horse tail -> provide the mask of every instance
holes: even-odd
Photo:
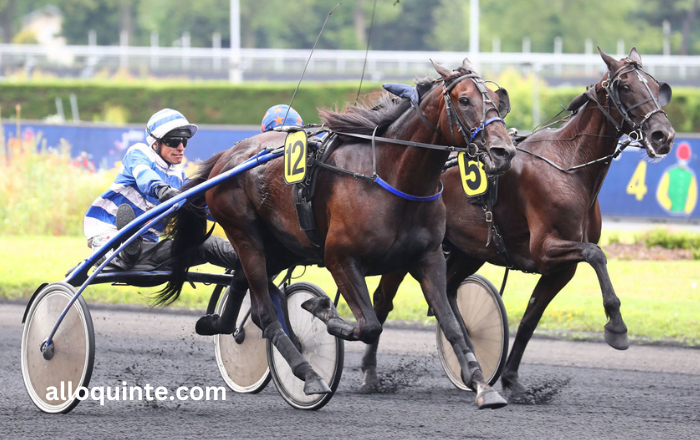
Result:
[[[187,279],[189,269],[194,263],[194,259],[197,254],[197,248],[212,234],[213,230],[206,232],[208,211],[203,193],[189,199],[180,209],[173,214],[169,220],[168,233],[168,238],[172,239],[171,258],[172,275],[166,286],[156,294],[154,300],[156,305],[168,305],[177,300]],[[181,189],[183,191],[190,189],[208,180],[209,175],[221,156],[225,152],[220,152],[209,159],[199,164],[199,169]]]

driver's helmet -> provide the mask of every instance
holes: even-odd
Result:
[[[301,127],[305,124],[297,111],[287,105],[281,104],[269,108],[265,114],[262,121],[261,130],[263,132],[269,131],[279,126],[292,126]],[[289,110],[287,115],[288,108]]]
[[[146,129],[147,139],[147,143],[149,146],[156,142],[156,140],[160,140],[172,131],[178,136],[190,138],[195,135],[198,129],[197,125],[189,123],[187,119],[179,112],[172,109],[166,108],[157,112],[148,120]]]

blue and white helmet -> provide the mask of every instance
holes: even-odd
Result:
[[[177,133],[181,136],[191,137],[194,136],[198,129],[197,125],[189,123],[187,119],[179,112],[173,109],[165,108],[156,113],[148,120],[146,132],[147,136],[147,144],[152,145],[157,139],[161,139],[170,132],[176,129],[182,130],[182,133]],[[186,135],[189,131],[189,136]]]

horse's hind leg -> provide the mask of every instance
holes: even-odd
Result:
[[[305,394],[326,394],[332,392],[325,381],[317,374],[295,346],[285,332],[277,316],[275,307],[269,293],[268,286],[269,281],[266,266],[266,260],[263,251],[264,247],[263,242],[254,228],[250,228],[246,230],[239,231],[232,242],[236,243],[236,248],[251,291],[251,315],[254,323],[263,330],[263,337],[270,340],[290,366],[293,373],[297,378],[305,382],[304,390]]]
[[[243,271],[240,267],[233,274],[233,279],[229,291],[224,311],[220,317],[218,314],[202,316],[197,322],[195,328],[197,334],[201,335],[232,334],[235,328],[240,308],[248,288],[248,282]]]
[[[362,341],[369,344],[375,342],[381,333],[382,327],[373,309],[364,277],[364,273],[354,259],[348,257],[341,260],[337,258],[338,252],[329,252],[329,243],[327,243],[326,252],[326,264],[343,296],[356,319],[357,323],[348,322],[339,317],[329,298],[313,298],[303,303],[302,307],[327,324],[328,333],[345,340],[354,341]]]
[[[378,320],[383,325],[387,318],[389,313],[393,310],[393,301],[400,285],[408,272],[396,272],[382,276],[379,284],[373,295],[374,301],[374,309]],[[362,391],[369,392],[375,390],[379,384],[376,368],[377,364],[377,351],[379,343],[379,337],[376,341],[366,345],[365,352],[362,359],[361,368],[364,375],[364,381],[362,385]]]
[[[462,372],[462,380],[471,388],[477,391],[476,401],[480,409],[491,408],[499,408],[507,405],[507,401],[500,396],[497,391],[491,388],[485,381],[479,364],[473,352],[467,345],[464,335],[446,295],[446,284],[445,280],[446,264],[441,250],[436,250],[428,255],[411,270],[411,274],[420,284],[428,304],[432,308],[446,338],[450,343],[460,364]]]
[[[526,390],[519,380],[518,370],[525,350],[545,310],[551,301],[572,278],[576,271],[577,266],[574,264],[562,270],[549,274],[541,276],[533,292],[518,329],[516,336],[501,377],[502,386],[505,394],[512,401],[517,402],[517,396],[524,394]]]

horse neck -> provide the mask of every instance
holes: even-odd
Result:
[[[554,143],[554,148],[559,150],[559,156],[563,159],[562,163],[569,167],[584,164],[604,157],[613,154],[618,145],[619,137],[614,126],[595,103],[589,101],[584,108],[580,110],[560,132],[560,139],[572,139],[571,141]],[[580,178],[593,199],[597,195],[610,167],[611,160],[591,165],[570,173]],[[618,116],[612,107],[609,111],[606,106],[607,99],[600,102],[611,114],[614,118]]]
[[[377,149],[377,172],[380,177],[399,189],[412,195],[421,196],[427,196],[435,193],[441,176],[443,167],[449,155],[449,152],[425,148],[405,146],[386,143],[384,147]],[[440,145],[447,145],[436,132],[425,124],[411,108],[387,129],[386,137],[416,142]],[[421,110],[433,114],[441,110],[440,106],[432,109],[432,104]],[[430,122],[437,126],[439,121],[435,120]]]

